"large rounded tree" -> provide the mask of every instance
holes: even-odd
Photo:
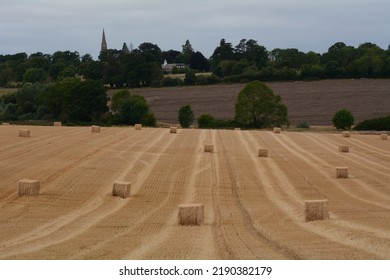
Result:
[[[136,94],[132,94],[127,90],[119,90],[112,98],[111,108],[116,116],[116,121],[121,124],[128,124],[133,125],[137,123],[141,123],[145,125],[154,126],[155,122],[154,116],[150,109],[148,104],[144,97]]]
[[[246,85],[244,89],[239,92],[235,106],[235,120],[244,126],[256,128],[261,128],[277,126],[288,124],[288,118],[287,107],[281,103],[281,98],[279,95],[275,95],[273,91],[265,84],[259,81],[254,81]]]
[[[354,122],[354,118],[351,112],[348,110],[344,108],[335,113],[332,119],[332,121],[335,127],[339,130],[351,129],[352,126]]]

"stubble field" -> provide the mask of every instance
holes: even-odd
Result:
[[[379,135],[364,135],[352,134],[351,138],[343,138],[340,134],[284,132],[277,134],[267,131],[201,130],[189,129],[173,134],[162,128],[102,128],[101,133],[92,133],[89,127],[38,127],[0,126],[0,259],[390,259],[390,140],[380,140]],[[183,203],[204,203],[204,225],[198,226],[177,226],[177,206]],[[304,200],[328,199],[330,220],[305,222]],[[41,191],[39,196],[18,196],[17,181],[24,178],[41,180]],[[111,196],[113,182],[119,180],[132,182],[131,197],[124,199]],[[336,179],[335,166],[348,166],[349,179]],[[19,128],[30,128],[31,138],[18,137]],[[256,156],[260,147],[269,149],[269,158],[263,158]],[[213,153],[204,153],[205,142],[215,145]],[[338,145],[349,145],[350,153],[339,153]]]

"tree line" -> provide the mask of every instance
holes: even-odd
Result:
[[[81,55],[76,51],[58,51],[50,55],[39,52],[29,55],[23,53],[0,55],[0,86],[19,86],[25,83],[35,83],[56,82],[71,77],[80,77],[101,82],[112,87],[134,87],[209,84],[224,82],[232,83],[256,80],[268,81],[354,78],[390,78],[390,45],[387,51],[372,43],[363,43],[357,47],[349,46],[342,42],[338,42],[329,47],[328,51],[322,54],[311,51],[306,53],[294,48],[283,49],[277,48],[270,51],[253,39],[243,39],[235,46],[223,38],[208,59],[200,52],[193,49],[188,39],[182,46],[182,51],[174,50],[162,51],[158,45],[147,42],[140,44],[135,50],[130,50],[125,43],[120,50],[110,49],[101,53],[96,61],[90,54]],[[185,73],[185,79],[177,79],[170,77],[164,77],[162,66],[164,60],[171,64],[178,63],[186,65],[185,69],[172,68],[171,73]],[[198,72],[211,72],[213,75],[194,75]]]

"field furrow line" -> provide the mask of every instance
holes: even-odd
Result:
[[[265,190],[270,193],[269,198],[274,199],[274,203],[289,219],[283,222],[284,231],[289,232],[297,232],[297,237],[290,237],[296,239],[296,244],[287,243],[281,242],[286,246],[297,252],[302,257],[306,259],[310,259],[318,243],[323,244],[328,247],[333,248],[333,253],[343,258],[343,251],[349,251],[359,258],[364,258],[368,256],[375,259],[378,254],[373,250],[367,250],[364,246],[358,245],[345,239],[347,235],[345,231],[343,234],[330,234],[329,225],[328,227],[329,221],[325,222],[315,222],[307,223],[303,222],[302,214],[296,214],[283,205],[286,201],[276,195],[274,188],[265,187]],[[264,230],[268,236],[282,240],[285,239],[280,234],[280,229],[277,231],[271,228],[265,228]],[[305,237],[312,242],[315,240],[313,251],[310,248],[309,243],[306,244],[307,250],[302,250],[298,241]],[[271,184],[267,176],[259,176],[259,180],[264,180],[264,186],[268,186]],[[257,175],[265,167],[258,162],[253,161],[258,170]],[[330,212],[331,217],[335,218],[333,212]],[[303,207],[300,209],[296,209],[303,213]],[[281,181],[280,184],[286,184],[286,181]],[[257,223],[257,226],[261,228],[261,223]],[[289,221],[294,222],[288,227]],[[269,172],[275,171],[275,168],[272,168]],[[279,171],[286,170],[286,168],[283,168]],[[321,195],[317,199],[323,198]],[[295,231],[294,227],[299,227]],[[289,184],[294,184],[296,183],[290,182]],[[318,256],[314,256],[314,258],[318,258]]]
[[[213,237],[210,222],[214,218],[207,216],[210,206],[209,202],[204,200],[198,201],[194,200],[199,191],[199,184],[197,184],[197,179],[203,167],[203,159],[209,156],[203,152],[204,141],[201,140],[204,138],[204,130],[197,143],[193,145],[195,153],[193,157],[191,170],[185,174],[181,172],[184,176],[185,182],[181,185],[182,192],[181,196],[176,199],[177,203],[171,206],[186,203],[203,203],[205,207],[205,224],[199,227],[185,227],[177,225],[177,208],[173,208],[174,210],[167,219],[169,227],[164,227],[152,236],[147,236],[150,240],[147,246],[143,246],[124,256],[125,259],[135,259],[137,255],[142,259],[210,259],[215,258],[213,246]]]
[[[142,244],[148,244],[149,240],[149,236],[153,235],[160,231],[169,224],[173,224],[176,219],[175,211],[178,203],[176,200],[182,196],[182,186],[174,183],[176,177],[183,176],[179,173],[187,172],[193,164],[192,162],[187,162],[187,166],[178,169],[174,167],[180,165],[181,157],[176,151],[181,149],[185,145],[194,141],[193,135],[183,131],[180,139],[176,137],[162,153],[155,165],[149,171],[148,176],[145,176],[143,181],[139,183],[140,188],[137,195],[134,198],[133,203],[139,202],[142,206],[147,201],[147,207],[144,206],[143,210],[138,216],[134,216],[129,221],[126,228],[113,234],[110,238],[105,239],[95,245],[90,246],[86,249],[79,253],[71,256],[72,259],[87,258],[92,254],[98,254],[103,251],[108,247],[119,247],[118,251],[113,251],[105,257],[110,259],[125,258],[131,258],[131,251],[136,250],[144,250]],[[126,244],[132,241],[128,248],[121,241],[125,239],[128,240]],[[135,246],[134,241],[148,239],[148,242],[138,242]],[[128,205],[131,209],[137,205]],[[133,236],[127,239],[126,236]],[[160,218],[164,219],[162,222]]]
[[[46,149],[44,153],[40,153],[38,158],[36,154],[37,152],[35,149],[35,155],[31,155],[30,157],[24,157],[24,161],[17,161],[10,164],[5,168],[1,169],[0,173],[4,173],[9,174],[3,182],[3,189],[0,208],[9,207],[9,205],[14,203],[18,198],[16,191],[16,182],[24,177],[18,173],[30,173],[27,177],[32,178],[40,179],[42,186],[47,186],[48,189],[51,182],[57,178],[64,175],[71,170],[77,167],[82,162],[89,159],[93,159],[93,157],[98,155],[107,148],[128,139],[121,131],[121,137],[115,138],[109,142],[104,142],[104,146],[96,145],[94,141],[102,141],[98,139],[90,141],[90,146],[88,150],[78,144],[86,140],[77,138],[76,137],[75,142],[69,142],[69,135],[66,134],[62,136],[62,141],[58,143],[54,149]],[[71,159],[64,160],[68,152],[71,151],[75,156]],[[71,136],[78,136],[78,134],[71,133]],[[38,162],[40,164],[31,164],[34,162]],[[67,144],[60,144],[65,142]],[[7,185],[12,187],[6,187]]]
[[[7,247],[2,244],[0,246],[1,249],[27,242],[29,243],[34,240],[43,238],[50,235],[59,230],[61,230],[67,225],[84,216],[88,216],[88,220],[94,220],[87,214],[91,213],[102,219],[106,216],[118,210],[126,204],[124,203],[118,203],[118,209],[106,209],[101,213],[96,210],[105,202],[107,194],[100,192],[91,193],[89,197],[90,202],[86,201],[78,210],[69,213],[59,218],[57,218],[49,223],[37,228],[31,232],[30,232],[25,235],[21,236],[14,240],[7,240]],[[124,138],[122,139],[118,139],[101,147],[93,153],[96,158],[102,150],[105,153],[107,153],[106,149],[108,146],[113,147],[121,145],[125,142],[127,147],[127,141],[132,139],[130,138]],[[162,134],[158,137],[151,137],[155,140],[145,147],[147,148],[152,147],[163,138]],[[71,234],[75,236],[84,230],[82,225],[77,231],[73,231]],[[45,243],[43,244],[38,244],[39,249],[49,246],[50,244]],[[60,235],[60,239],[67,240],[72,237]],[[91,227],[94,223],[84,223],[84,226]],[[130,142],[134,145],[144,140],[141,139],[137,142]],[[29,251],[34,251],[30,243],[29,248]],[[50,242],[54,244],[62,241],[52,241]],[[92,161],[95,159],[90,159],[88,160]],[[108,175],[107,171],[104,175]],[[139,157],[142,155],[140,152]],[[77,166],[73,167],[77,169]]]
[[[344,141],[348,143],[352,144],[356,147],[358,147],[364,150],[372,152],[376,157],[383,158],[383,159],[388,161],[390,158],[390,151],[386,149],[382,149],[372,145],[373,144],[368,144],[354,136],[357,136],[353,134],[352,133],[352,137],[348,138],[343,138]],[[377,135],[376,135],[378,143],[387,143],[388,141],[379,140],[379,136]],[[332,135],[334,139],[337,139],[337,137],[342,137],[339,135]],[[368,137],[375,137],[373,136],[365,136]]]
[[[226,172],[230,182],[229,185],[229,191],[223,190],[224,196],[231,195],[223,200],[231,201],[228,206],[230,214],[234,223],[240,222],[233,227],[231,225],[224,228],[228,229],[225,233],[225,238],[227,238],[227,243],[232,247],[239,244],[233,251],[236,257],[241,258],[243,254],[248,258],[273,258],[282,259],[280,258],[294,259],[299,258],[294,252],[280,246],[279,244],[265,236],[254,227],[251,216],[243,205],[239,192],[241,187],[237,172],[240,168],[237,163],[234,167],[232,160],[229,157],[226,146],[233,147],[238,147],[240,146],[228,145],[223,142],[229,142],[232,138],[221,136],[222,131],[218,131],[218,138],[220,147],[220,151],[218,154],[221,166]],[[220,212],[226,211],[228,209],[225,209]],[[246,251],[242,249],[246,247]],[[224,201],[219,201],[220,203]]]
[[[377,232],[376,228],[370,225],[365,227],[365,229],[371,229],[360,236],[356,234],[354,230],[345,226],[333,229],[328,227],[327,223],[303,223],[302,226],[313,231],[317,234],[326,238],[333,242],[337,242],[357,249],[372,255],[375,258],[382,258],[390,253],[386,246],[384,250],[380,244],[387,243],[390,241],[382,238],[377,238],[370,233]],[[371,200],[359,198],[354,195],[350,195],[350,191],[346,191],[343,189],[341,184],[337,184],[334,181],[333,185],[338,185],[341,190],[353,198],[358,200],[363,207],[364,208],[371,209],[367,212],[368,216],[371,211],[384,211],[383,207],[386,204],[380,205],[383,203],[375,203]],[[282,145],[284,144],[291,152],[298,156],[298,152],[303,153],[304,151],[297,146],[291,138],[282,140],[279,139],[280,137],[273,135],[273,138],[277,139]],[[341,220],[339,207],[343,208],[348,207],[347,200],[338,207],[337,212],[330,210],[330,216],[335,220]],[[329,190],[323,193],[330,199],[335,195],[330,195]],[[374,213],[372,219],[374,224],[378,225]],[[355,203],[350,210],[354,213],[354,209],[358,207]],[[375,210],[374,205],[383,208]],[[322,173],[324,172],[316,169],[316,173]],[[331,207],[336,201],[330,201]],[[364,203],[368,203],[372,205],[370,208]],[[389,213],[388,208],[386,208],[385,213]],[[334,225],[331,220],[328,224]],[[302,159],[306,159],[303,156],[299,155]],[[360,226],[355,224],[354,228],[358,227]],[[371,235],[371,239],[365,238]],[[340,201],[340,196],[338,195],[338,201]],[[291,146],[286,145],[285,143],[289,143]],[[349,238],[352,234],[354,238]],[[311,225],[315,225],[315,227],[311,227]]]
[[[288,150],[296,156],[296,158],[300,159],[304,162],[310,166],[315,167],[316,173],[321,174],[323,178],[321,181],[324,182],[329,181],[332,177],[332,185],[336,187],[341,191],[347,195],[359,201],[374,205],[378,207],[390,210],[390,207],[386,201],[381,201],[379,196],[379,201],[375,200],[371,200],[367,197],[361,196],[356,195],[354,191],[351,190],[351,187],[346,187],[347,184],[352,184],[351,180],[349,179],[341,181],[336,179],[334,174],[335,166],[333,166],[328,162],[317,156],[307,151],[303,148],[297,144],[289,137],[287,142],[286,134],[283,135],[284,142],[279,136],[281,135],[276,136],[272,134],[273,138]],[[353,184],[361,186],[363,189],[368,187],[365,184],[358,180],[353,180]]]
[[[302,135],[313,142],[322,147],[323,150],[327,150],[331,154],[335,155],[335,158],[344,158],[342,159],[350,158],[352,163],[358,166],[371,171],[371,172],[379,174],[388,176],[389,174],[390,162],[378,162],[377,158],[367,157],[367,154],[363,151],[354,149],[348,153],[341,153],[337,150],[339,145],[341,145],[341,141],[335,142],[333,138],[329,138],[311,133],[312,134],[306,134]],[[353,144],[349,147],[354,148]],[[353,162],[352,159],[356,159]]]
[[[329,147],[329,143],[315,136],[303,135],[306,138],[320,146],[323,151],[328,151],[328,156],[329,154],[333,155],[332,162],[339,162],[332,164],[335,166],[347,166],[353,170],[359,170],[359,174],[353,175],[357,178],[361,179],[358,184],[363,187],[367,194],[372,194],[376,196],[381,199],[390,199],[390,187],[385,183],[390,181],[390,175],[388,171],[390,167],[390,165],[386,168],[385,166],[377,164],[374,160],[368,160],[357,151],[353,151],[349,153],[343,153],[337,152],[337,146],[333,147]],[[378,168],[373,168],[372,166],[376,167]]]

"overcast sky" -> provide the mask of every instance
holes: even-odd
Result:
[[[124,42],[130,47],[131,42],[135,48],[144,42],[150,42],[158,45],[163,51],[172,49],[181,51],[183,45],[188,38],[195,51],[201,51],[207,58],[211,55],[223,37],[235,47],[241,39],[253,39],[270,50],[277,48],[297,48],[302,51],[326,52],[329,47],[335,43],[341,41],[356,47],[363,42],[373,42],[386,50],[390,42],[390,0],[384,0],[243,0],[73,0],[0,0],[0,54],[12,54],[20,52],[33,53],[38,51],[51,54],[58,50],[78,51],[82,55],[89,53],[96,59],[99,53],[103,27],[105,29],[108,48],[121,49]]]

